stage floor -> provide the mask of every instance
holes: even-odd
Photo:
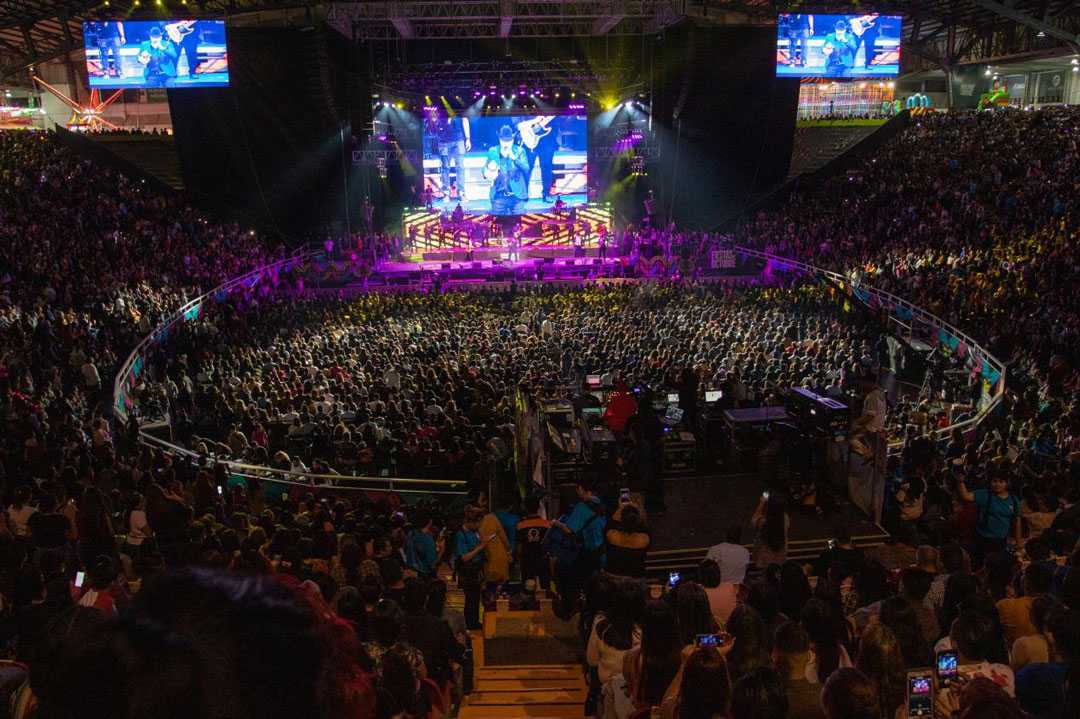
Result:
[[[755,533],[750,523],[764,488],[763,482],[754,474],[702,476],[665,479],[663,483],[666,510],[663,514],[648,517],[653,551],[707,547],[723,542],[727,527],[734,523],[742,527],[742,541],[747,544],[753,543]],[[843,520],[850,524],[853,536],[868,536],[881,534],[882,530],[851,503],[843,499],[831,516],[820,517],[815,514],[795,510],[790,516],[789,542],[824,540],[833,537],[836,521]]]
[[[519,214],[523,214],[552,211],[555,204],[554,200],[550,202],[544,202],[542,198],[531,198],[520,205],[520,212],[505,217],[515,217]],[[464,211],[469,214],[491,214],[491,200],[486,196],[481,198],[471,199],[461,203]],[[561,195],[568,208],[585,204],[587,200],[585,193]],[[458,202],[448,198],[440,200],[435,200],[432,205],[435,209],[453,211]]]

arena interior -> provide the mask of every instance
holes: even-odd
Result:
[[[343,719],[1071,719],[1080,714],[1080,6],[1072,0],[364,0],[0,0],[0,715],[17,719]]]

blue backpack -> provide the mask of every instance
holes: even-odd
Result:
[[[602,517],[602,513],[590,506],[594,513],[585,523],[580,531],[572,533],[568,533],[558,526],[552,525],[547,531],[542,542],[542,548],[544,552],[554,559],[559,567],[568,568],[576,564],[586,551],[584,544],[583,533],[591,524]]]

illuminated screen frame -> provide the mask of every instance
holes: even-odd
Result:
[[[829,14],[825,13],[780,13],[777,18],[776,74],[780,77],[867,78],[893,78],[899,76],[902,48],[903,16],[874,13]]]
[[[526,110],[500,114],[452,113],[430,106],[425,109],[422,124],[423,183],[425,195],[430,196],[432,207],[453,212],[459,203],[466,215],[514,216],[554,210],[559,199],[566,210],[588,204],[588,167],[589,121],[585,113],[531,112]],[[499,133],[506,127],[511,137],[508,156],[502,156]],[[551,183],[545,194],[544,173],[546,158],[550,158]],[[464,183],[459,183],[456,167],[460,157],[464,170]]]
[[[89,85],[92,89],[205,88],[229,86],[227,31],[224,19],[192,19],[130,20],[109,18],[83,21],[84,46]],[[152,36],[154,27],[160,32],[160,40]],[[192,70],[190,56],[193,52],[197,58]]]

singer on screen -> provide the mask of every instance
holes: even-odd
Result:
[[[528,174],[531,169],[525,149],[514,142],[514,130],[507,124],[498,129],[498,145],[489,148],[483,176],[492,183],[490,192],[491,210],[494,214],[519,214],[522,206],[528,198]]]

